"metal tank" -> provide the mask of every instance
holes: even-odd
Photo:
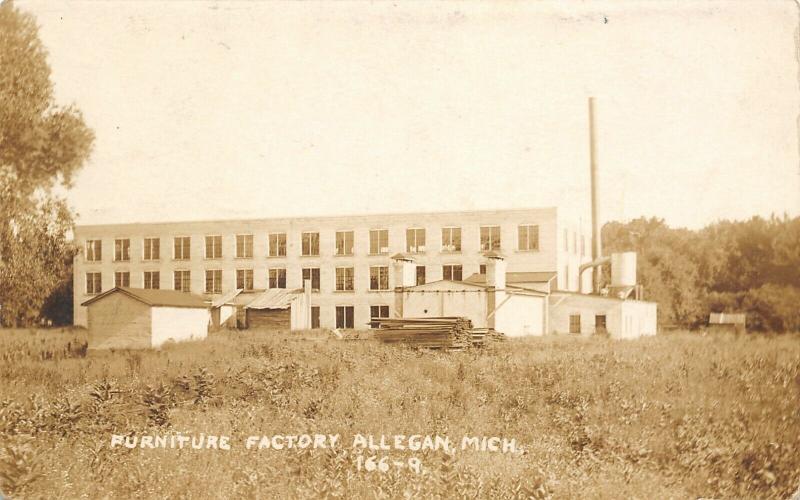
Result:
[[[611,254],[611,287],[622,287],[635,286],[637,283],[637,256],[636,252],[620,252]]]

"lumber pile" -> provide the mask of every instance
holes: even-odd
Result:
[[[433,317],[431,318],[373,318],[371,322],[376,327],[375,338],[384,343],[403,343],[421,348],[460,350],[472,347],[482,346],[492,334],[490,330],[485,328],[472,328],[471,320],[461,317]]]

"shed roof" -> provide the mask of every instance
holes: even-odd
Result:
[[[117,292],[122,293],[134,299],[154,307],[177,307],[200,308],[206,309],[208,306],[204,301],[203,297],[189,293],[175,290],[145,289],[125,287],[115,287],[92,298],[82,303],[81,306],[87,306],[112,294]]]
[[[220,307],[227,304],[233,304],[234,299],[241,293],[242,293],[243,289],[235,289],[211,301],[211,307],[213,308]]]
[[[506,272],[506,284],[523,283],[546,283],[556,277],[557,273],[555,272]],[[466,282],[476,284],[486,284],[486,275],[476,273],[463,280]]]
[[[259,295],[251,302],[244,307],[247,309],[286,309],[290,307],[292,301],[297,298],[302,290],[268,289]]]

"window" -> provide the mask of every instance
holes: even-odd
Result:
[[[389,253],[388,230],[384,229],[380,229],[378,230],[370,230],[370,248],[369,253],[372,255],[385,254]]]
[[[98,239],[96,240],[86,240],[86,261],[95,262],[102,260],[102,241]]]
[[[302,235],[302,256],[319,256],[319,232],[303,232]]]
[[[102,289],[102,278],[101,273],[97,272],[93,272],[89,273],[86,273],[86,295],[92,295],[101,293]]]
[[[442,227],[442,252],[461,252],[461,227]]]
[[[606,315],[595,315],[595,333],[607,333],[606,324]]]
[[[336,306],[336,328],[350,329],[354,328],[354,306]]]
[[[236,258],[253,258],[253,235],[249,234],[242,234],[240,235],[236,235]]]
[[[206,270],[205,275],[205,293],[222,293],[222,270]]]
[[[268,272],[269,278],[269,288],[277,288],[286,289],[286,268],[270,268]]]
[[[222,258],[222,236],[218,235],[205,236],[205,259],[218,259]]]
[[[372,266],[370,269],[370,290],[389,290],[389,270],[388,266]]]
[[[287,244],[287,237],[286,233],[269,233],[269,257],[277,257],[286,256]]]
[[[462,265],[444,265],[443,268],[443,279],[447,280],[458,281],[462,281]]]
[[[130,272],[115,272],[115,287],[130,287]]]
[[[188,237],[174,237],[174,253],[173,258],[176,260],[185,260],[190,259],[190,243],[191,239],[187,236]]]
[[[320,306],[311,306],[311,329],[320,328]]]
[[[501,248],[500,226],[482,226],[480,229],[480,241],[481,251],[487,251],[498,250]]]
[[[564,233],[564,251],[569,251],[569,233],[567,229],[564,229],[563,235]]]
[[[160,289],[160,271],[145,271],[144,274],[143,284],[145,289]]]
[[[585,241],[586,240],[584,235],[581,235],[580,238],[580,256],[585,256],[586,254]]]
[[[336,291],[354,291],[354,268],[350,267],[341,267],[336,269]]]
[[[572,234],[571,243],[571,253],[574,254],[577,252],[577,235],[574,231]]]
[[[570,265],[568,265],[564,267],[564,285],[563,289],[565,290],[569,290],[570,285],[569,266]]]
[[[145,238],[143,242],[143,260],[160,260],[160,238]]]
[[[442,252],[461,252],[461,227],[447,227],[442,229]]]
[[[389,318],[389,305],[376,305],[374,306],[370,306],[370,319],[383,318]],[[377,328],[378,325],[377,322],[372,322],[371,320],[370,325],[371,328]]]
[[[336,248],[335,255],[353,255],[354,242],[353,244],[354,235],[353,231],[336,231]]]
[[[416,285],[421,285],[426,283],[426,267],[424,266],[416,266]]]
[[[539,251],[539,225],[520,225],[518,228],[518,246],[520,251]]]
[[[425,228],[411,228],[406,230],[406,251],[410,253],[421,253],[425,252]]]
[[[114,261],[119,262],[130,261],[130,239],[115,239],[115,248]]]
[[[253,290],[253,269],[237,269],[236,274],[236,288],[246,290],[246,291]]]
[[[479,267],[479,274],[484,275],[486,274],[486,266],[485,264],[481,264]]]
[[[190,290],[190,271],[186,270],[178,270],[174,272],[174,289],[178,291],[189,292]]]
[[[316,291],[320,290],[320,268],[303,268],[302,271],[302,276],[303,284],[307,280],[311,280],[311,289]]]
[[[580,315],[576,314],[577,315],[570,315],[569,333],[581,333],[581,319]]]

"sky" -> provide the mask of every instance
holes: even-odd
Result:
[[[595,96],[601,221],[628,220],[641,216],[664,218],[670,226],[698,228],[717,220],[800,213],[798,9],[794,2],[419,2],[68,2],[16,0],[17,7],[35,15],[49,58],[58,103],[78,105],[96,136],[94,152],[66,194],[81,224],[542,207],[550,205],[581,212],[589,209],[588,97]]]

